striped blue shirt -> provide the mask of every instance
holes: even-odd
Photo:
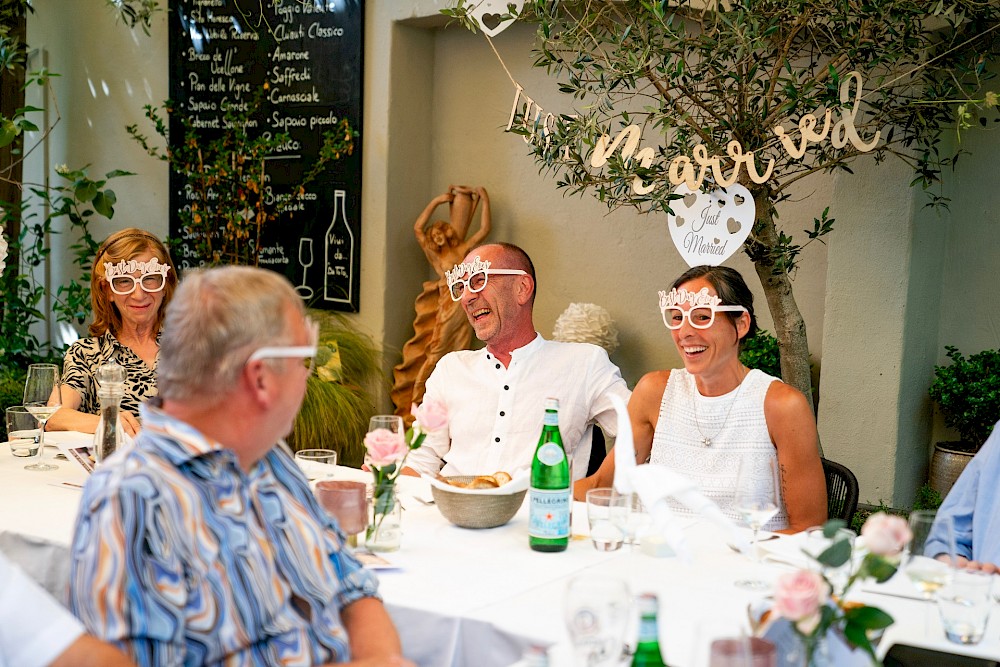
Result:
[[[122,648],[141,665],[309,665],[350,660],[348,638],[340,617],[342,608],[361,598],[377,596],[377,580],[347,549],[338,526],[318,504],[295,461],[277,445],[246,474],[240,469],[235,453],[161,411],[143,405],[143,428],[134,448],[118,453],[95,471],[86,484],[72,544],[71,607],[91,633]]]

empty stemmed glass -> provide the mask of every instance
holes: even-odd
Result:
[[[752,530],[751,555],[754,563],[759,565],[758,534],[760,530],[778,511],[778,494],[779,482],[776,462],[773,457],[763,462],[746,455],[740,462],[737,483],[737,488],[733,506]],[[735,582],[738,587],[750,589],[760,589],[768,587],[768,583],[758,579],[745,579]]]
[[[45,433],[45,424],[48,420],[61,406],[60,368],[53,364],[31,364],[28,369],[25,386],[23,403],[28,412],[32,414],[39,423],[39,442],[38,453],[34,463],[25,466],[25,470],[40,471],[57,470],[58,466],[43,461]]]

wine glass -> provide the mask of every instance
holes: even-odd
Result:
[[[618,665],[623,655],[625,633],[631,614],[631,600],[629,590],[624,581],[614,577],[592,574],[576,576],[568,582],[564,602],[565,620],[573,648],[576,665],[583,667],[607,667]]]
[[[744,456],[740,463],[737,481],[737,488],[734,499],[734,507],[752,530],[751,555],[754,563],[760,565],[760,558],[758,544],[758,535],[760,530],[778,511],[778,490],[779,486],[776,460],[772,457],[763,462],[750,456]],[[757,579],[746,579],[735,582],[738,587],[749,589],[760,589],[768,587],[767,582]]]
[[[299,262],[303,269],[303,274],[301,284],[296,287],[296,292],[305,299],[310,299],[314,296],[314,291],[307,283],[307,273],[308,269],[313,263],[313,239],[301,236],[299,247]]]
[[[368,433],[380,429],[385,429],[395,433],[401,434],[405,431],[402,417],[394,415],[377,415],[370,418]]]
[[[42,461],[44,449],[45,423],[61,406],[60,369],[56,364],[31,364],[28,369],[24,393],[24,406],[35,418],[39,425],[39,444],[37,457],[34,463],[25,466],[25,470],[40,471],[47,471],[59,469],[56,465]]]
[[[935,600],[937,592],[951,582],[955,563],[955,550],[954,527],[951,517],[943,515],[938,517],[935,510],[918,510],[910,513],[909,522],[912,537],[905,550],[902,559],[902,570],[910,581],[920,593],[924,600],[931,601]],[[930,629],[929,610],[925,615],[925,634],[929,635]]]
[[[926,601],[933,600],[937,592],[950,582],[954,564],[955,551],[953,522],[949,516],[936,517],[936,511],[926,510],[919,510],[911,513],[909,520],[912,537],[904,553],[904,572]],[[928,543],[933,533],[933,545]],[[946,560],[939,560],[939,556],[944,556]]]

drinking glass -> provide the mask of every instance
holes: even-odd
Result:
[[[856,559],[854,547],[856,535],[853,531],[847,528],[840,528],[830,537],[826,536],[822,527],[814,527],[805,531],[805,540],[802,548],[813,560],[809,563],[810,568],[824,573],[832,588],[833,595],[842,595],[856,564],[860,563]],[[830,567],[821,564],[818,559],[825,551],[834,545],[846,541],[850,546],[852,557],[848,559],[840,567]]]
[[[23,403],[25,407],[37,420],[39,427],[39,444],[37,457],[34,463],[25,466],[25,470],[40,471],[48,471],[58,469],[57,465],[43,462],[45,423],[61,406],[60,366],[52,364],[33,364],[28,367]]]
[[[305,449],[295,452],[295,459],[309,481],[332,478],[337,460],[337,451],[328,449]]]
[[[638,494],[632,493],[628,505],[628,514],[626,526],[626,539],[632,549],[641,543],[642,539],[647,533],[649,528],[652,524],[652,517],[647,511]]]
[[[366,484],[362,482],[324,480],[317,483],[315,492],[318,500],[325,510],[336,518],[343,532],[347,535],[349,544],[357,547],[357,535],[365,531],[368,525],[368,507],[366,493]]]
[[[403,434],[405,430],[402,417],[394,415],[378,415],[370,417],[368,433],[378,429],[386,429],[394,433]]]
[[[603,551],[614,551],[619,549],[625,540],[631,494],[618,494],[613,488],[598,488],[586,491],[586,504],[591,540],[596,550]]]
[[[592,574],[576,576],[568,582],[564,602],[565,620],[575,656],[574,664],[583,667],[606,667],[617,666],[622,658],[626,630],[631,614],[631,600],[629,590],[624,581],[614,577]]]
[[[909,521],[912,537],[905,550],[902,559],[902,570],[926,601],[935,600],[938,591],[951,582],[955,564],[955,544],[953,523],[950,516],[937,517],[935,510],[918,510],[910,514]],[[943,545],[934,549],[935,553],[926,552],[927,542],[932,533],[943,541]],[[930,609],[925,610],[925,634],[930,635]],[[946,560],[939,560],[937,556],[943,556]]]
[[[37,455],[39,444],[39,431],[36,419],[24,406],[12,406],[5,409],[5,420],[7,436],[13,457],[33,457]]]
[[[991,591],[993,587],[994,575],[972,570],[957,570],[952,574],[951,581],[942,588],[938,594],[938,606],[946,637],[949,641],[960,644],[977,644],[982,640],[989,618],[992,601]]]
[[[758,543],[759,530],[778,512],[778,491],[779,487],[777,465],[775,458],[770,458],[765,461],[756,460],[749,456],[745,456],[740,463],[733,506],[752,530],[751,555],[753,562],[759,566],[760,558]],[[768,587],[768,583],[758,579],[745,579],[736,581],[737,586],[748,589],[760,589]]]
[[[904,553],[904,573],[927,601],[933,600],[937,591],[949,583],[953,572],[955,550],[953,525],[950,517],[946,516],[936,517],[936,511],[920,510],[911,513],[909,520],[912,537]],[[945,550],[943,554],[925,553],[925,545],[936,522],[938,535],[944,536]],[[938,554],[947,556],[947,562],[937,559]]]

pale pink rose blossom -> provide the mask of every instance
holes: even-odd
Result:
[[[899,516],[878,512],[870,516],[862,527],[861,534],[864,538],[864,543],[870,553],[885,557],[890,557],[898,555],[912,538],[912,533],[906,520]]]
[[[774,594],[774,612],[780,616],[792,621],[803,634],[811,634],[820,621],[820,608],[829,598],[830,588],[820,574],[805,569],[781,575],[776,582]]]
[[[366,463],[378,467],[386,466],[400,461],[405,457],[409,450],[403,435],[389,430],[380,428],[369,432],[364,439],[364,444],[367,450]]]
[[[434,400],[427,400],[421,406],[411,405],[411,412],[420,428],[421,432],[426,433],[435,432],[447,426],[448,422],[448,415],[446,406],[441,402]]]

